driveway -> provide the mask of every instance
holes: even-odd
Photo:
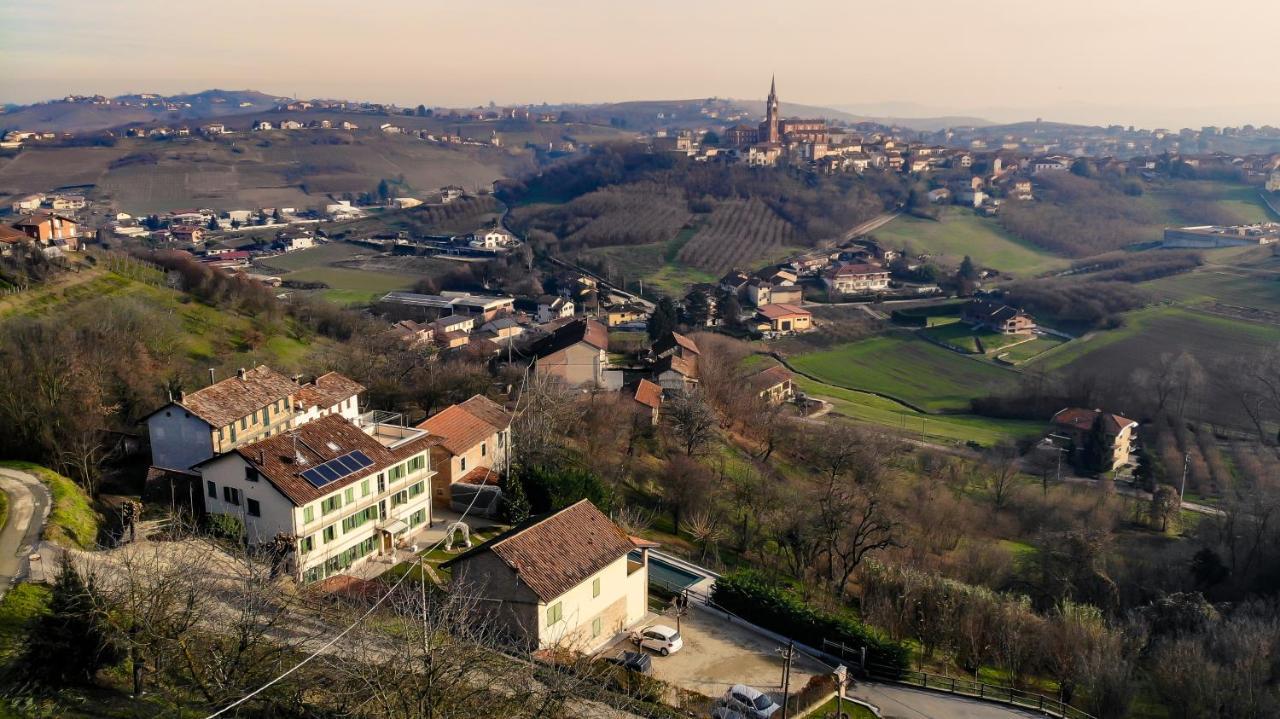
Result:
[[[780,652],[782,646],[742,626],[724,621],[710,611],[694,607],[682,618],[680,630],[684,645],[680,651],[667,657],[653,656],[654,676],[675,686],[713,698],[719,698],[731,685],[739,683],[747,684],[772,695],[780,703],[782,692],[783,657]],[[793,692],[804,686],[811,676],[829,671],[823,665],[798,653],[792,665],[790,686]],[[642,626],[656,623],[674,626],[676,621],[670,617],[651,615]],[[604,657],[631,645],[624,639],[601,652]]]
[[[1022,718],[1045,719],[1045,715],[1005,707],[1000,705],[941,693],[884,684],[858,682],[846,692],[852,696],[866,700],[880,708],[885,718],[900,719],[1009,719]]]
[[[29,556],[38,544],[51,503],[48,490],[35,476],[22,471],[0,467],[0,490],[4,491],[9,500],[9,511],[7,520],[0,534],[0,598],[4,595],[17,579],[25,574],[28,568]]]

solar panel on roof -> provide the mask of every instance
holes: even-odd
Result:
[[[361,451],[358,450],[351,453],[351,456],[359,462],[362,469],[373,465],[375,462]]]
[[[357,471],[361,468],[357,460],[349,455],[336,458],[329,463],[336,469],[340,467],[344,475],[353,473]]]
[[[336,481],[336,480],[345,475],[333,467],[328,463],[315,467],[315,472],[328,482]]]
[[[329,483],[317,474],[314,469],[310,469],[303,472],[301,476],[314,486],[318,488],[323,486]]]
[[[301,473],[301,476],[314,486],[319,488],[357,472],[374,464],[373,460],[362,452],[357,450],[333,459]]]

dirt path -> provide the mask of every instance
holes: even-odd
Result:
[[[8,468],[0,468],[0,489],[8,495],[10,504],[8,521],[0,532],[0,598],[21,577],[28,572],[28,557],[38,544],[51,504],[49,491],[36,477],[28,473]]]

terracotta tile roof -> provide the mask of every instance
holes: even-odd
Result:
[[[661,338],[654,344],[652,348],[654,352],[660,354],[678,346],[683,350],[695,355],[700,353],[699,349],[694,341],[686,336],[676,332],[671,332],[665,337]]]
[[[1109,413],[1104,413],[1102,417],[1104,432],[1110,435],[1117,435],[1126,428],[1132,426],[1136,426],[1138,422],[1122,416]]]
[[[853,263],[839,266],[831,269],[827,273],[829,277],[833,277],[854,276],[872,274],[887,274],[889,271],[877,265],[865,263]]]
[[[534,343],[530,349],[537,358],[546,357],[576,344],[585,343],[597,349],[608,350],[608,332],[604,325],[593,319],[577,319],[569,322],[555,329],[550,336],[541,339]]]
[[[340,415],[332,414],[306,423],[290,431],[247,445],[236,448],[234,452],[259,471],[260,475],[297,506],[301,506],[384,470],[436,444],[437,440],[428,434],[392,449],[388,448]],[[318,488],[301,476],[302,472],[335,458],[359,450],[374,462],[371,466]],[[304,460],[300,463],[297,459],[298,455]]]
[[[515,572],[521,581],[527,585],[542,602],[551,602],[612,563],[625,556],[636,546],[627,535],[588,500],[584,499],[555,513],[531,520],[442,565],[447,568],[482,552],[491,552]]]
[[[754,374],[747,378],[747,383],[757,392],[762,392],[792,379],[794,375],[781,365],[774,365]]]
[[[685,377],[697,379],[698,373],[696,357],[690,357],[686,358],[674,355],[665,358],[655,366],[655,371],[659,374],[669,371],[674,371]]]
[[[441,446],[454,455],[461,455],[494,434],[510,426],[511,418],[502,407],[482,395],[476,395],[466,401],[449,407],[416,426],[439,438]]]
[[[1080,431],[1090,431],[1095,423],[1100,417],[1103,431],[1109,435],[1117,435],[1127,427],[1136,426],[1137,422],[1131,419],[1111,413],[1105,413],[1095,409],[1073,408],[1066,408],[1055,414],[1052,420],[1054,424],[1068,429]]]
[[[0,243],[13,244],[21,243],[29,241],[31,237],[24,233],[12,227],[6,225],[0,224]]]
[[[501,479],[500,474],[485,466],[478,466],[468,472],[455,482],[476,485],[484,485],[499,486]]]
[[[757,307],[757,312],[768,319],[775,319],[798,316],[802,315],[806,316],[812,314],[810,312],[794,305],[786,304],[768,304]]]
[[[177,404],[216,428],[225,426],[277,401],[290,398],[300,390],[299,386],[291,379],[263,365],[245,372],[243,377],[236,375],[186,395]]]
[[[314,382],[302,386],[301,390],[295,395],[303,407],[315,407],[326,408],[331,407],[351,397],[357,396],[366,389],[363,385],[336,372],[330,372],[316,378]]]
[[[646,379],[641,379],[636,387],[634,397],[636,402],[654,409],[659,409],[662,402],[662,390],[660,386]]]

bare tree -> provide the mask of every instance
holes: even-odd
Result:
[[[982,473],[994,508],[998,511],[1004,508],[1015,491],[1020,471],[1019,459],[1016,447],[1007,443],[1001,443],[984,454],[982,464]]]
[[[714,411],[700,392],[680,392],[664,405],[664,413],[672,432],[686,456],[691,457],[699,453],[713,441],[716,435],[717,419]]]

